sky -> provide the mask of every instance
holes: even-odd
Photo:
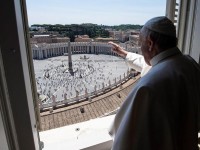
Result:
[[[73,24],[92,23],[100,25],[110,25],[131,24],[138,24],[142,25],[148,20],[153,17],[160,16],[164,16],[166,8],[166,0],[26,0],[27,9],[28,17],[28,21],[30,26],[34,24]]]

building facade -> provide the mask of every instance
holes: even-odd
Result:
[[[30,37],[30,42],[31,44],[44,43],[56,43],[69,42],[70,40],[70,38],[66,37],[59,37],[56,35],[34,35],[31,39]]]
[[[60,56],[68,53],[68,49],[69,49],[68,43],[54,43],[50,44],[42,43],[40,44],[31,44],[33,60],[34,59],[44,59],[57,56]],[[71,42],[70,46],[72,54],[100,54],[113,55],[117,56],[117,54],[112,51],[112,46],[107,43],[97,42]]]

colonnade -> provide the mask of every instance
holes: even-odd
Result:
[[[50,57],[61,56],[65,54],[68,54],[68,48],[69,50],[68,43],[55,43],[49,44],[43,43],[41,44],[35,44],[31,45],[33,59],[45,59]],[[111,45],[107,44],[109,43],[93,42],[71,42],[70,46],[72,54],[101,54],[114,55],[118,55],[115,53],[113,53]]]

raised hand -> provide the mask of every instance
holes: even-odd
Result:
[[[110,43],[113,47],[112,50],[116,53],[122,57],[124,57],[125,58],[128,52],[121,47],[117,44],[113,42],[108,42],[109,45]]]

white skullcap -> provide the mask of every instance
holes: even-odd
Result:
[[[176,30],[174,25],[173,22],[166,17],[164,16],[159,16],[161,17],[156,17],[151,19],[145,23],[144,27],[150,30],[166,35],[176,37]]]

